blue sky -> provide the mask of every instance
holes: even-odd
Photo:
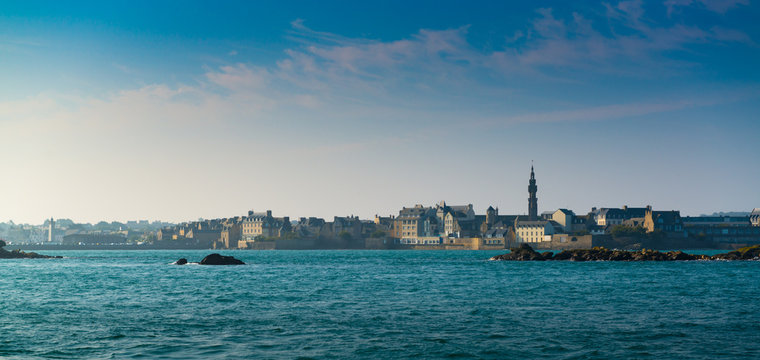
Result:
[[[514,2],[431,1],[427,2],[160,2],[3,2],[0,9],[0,161],[4,175],[0,180],[0,221],[40,223],[45,217],[67,217],[79,221],[153,219],[176,221],[239,215],[251,208],[293,217],[390,214],[417,203],[473,203],[479,213],[492,204],[505,213],[526,213],[527,180],[531,159],[536,165],[540,211],[566,207],[585,214],[592,206],[652,205],[661,209],[680,209],[685,216],[722,211],[747,211],[760,206],[758,151],[760,130],[760,33],[758,5],[748,0],[666,0],[574,3],[554,1]]]

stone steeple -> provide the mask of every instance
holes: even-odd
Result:
[[[529,220],[533,221],[534,220],[538,220],[538,210],[536,192],[537,194],[537,188],[533,166],[531,166],[531,172],[528,189],[529,193],[528,206],[528,210]]]

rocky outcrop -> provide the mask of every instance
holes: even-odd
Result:
[[[225,256],[215,253],[207,256],[198,264],[203,265],[245,265],[245,263],[231,256]]]
[[[493,260],[503,260],[526,261],[539,261],[550,260],[553,254],[551,252],[541,253],[535,251],[527,244],[523,243],[518,247],[510,249],[510,253],[495,256],[490,259]]]
[[[52,256],[44,255],[33,252],[24,252],[17,249],[12,251],[8,251],[2,248],[7,245],[4,241],[0,240],[0,259],[30,258],[34,259],[43,258],[62,258],[62,256]]]
[[[197,264],[202,265],[246,265],[243,261],[237,259],[231,256],[224,256],[217,253],[214,253],[209,255],[204,258]],[[183,265],[188,264],[187,259],[181,258],[174,263],[176,265]]]
[[[760,245],[756,245],[754,246],[746,247],[733,251],[727,253],[719,254],[710,257],[715,260],[760,260]]]
[[[596,247],[589,249],[565,250],[555,255],[550,252],[538,253],[527,244],[521,244],[518,248],[510,248],[510,253],[492,257],[491,260],[534,261],[559,260],[580,261],[681,261],[704,260],[760,260],[760,245],[744,248],[727,253],[712,256],[685,253],[681,251],[662,252],[644,249],[640,251],[610,250],[602,247]]]
[[[640,251],[609,250],[602,247],[596,247],[591,249],[575,250],[564,251],[554,256],[553,260],[590,261],[657,261],[706,260],[710,258],[705,255],[694,255],[685,253],[681,251],[660,252],[660,251],[644,249]]]

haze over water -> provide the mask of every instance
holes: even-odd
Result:
[[[249,265],[224,267],[169,265],[178,258],[199,261],[208,251],[60,251],[64,259],[0,260],[1,357],[7,359],[62,358],[173,358],[177,359],[230,358],[318,358],[524,358],[751,359],[760,357],[760,326],[755,318],[760,309],[759,261],[663,262],[501,262],[485,260],[500,252],[462,251],[227,251]]]

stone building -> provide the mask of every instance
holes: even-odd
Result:
[[[420,244],[433,241],[433,239],[438,237],[439,222],[435,209],[431,207],[426,207],[418,204],[413,207],[409,208],[404,207],[399,213],[395,220],[396,228],[400,230],[400,235],[399,239],[401,244]]]
[[[760,208],[754,208],[750,215],[750,222],[752,226],[760,226]]]
[[[760,243],[760,227],[752,225],[752,215],[748,216],[714,216],[686,217],[682,218],[683,227],[687,234],[698,239],[708,239],[717,244],[742,244],[751,245]]]
[[[650,207],[645,211],[644,222],[644,226],[647,230],[647,232],[653,232],[657,230],[665,232],[668,236],[675,237],[684,237],[687,235],[683,228],[683,223],[679,211],[652,211]]]
[[[229,249],[237,247],[238,242],[242,239],[242,225],[243,217],[234,217],[236,218],[226,219],[222,222],[219,242],[221,247]]]
[[[249,210],[248,216],[242,221],[241,228],[241,241],[253,241],[258,237],[279,237],[291,230],[291,226],[289,217],[273,217],[271,209],[261,214]]]
[[[325,219],[313,217],[307,217],[309,218],[302,217],[294,227],[293,230],[298,238],[314,239],[319,237],[326,223]]]
[[[356,216],[351,215],[347,217],[341,217],[335,216],[332,225],[332,235],[337,238],[344,234],[350,235],[351,239],[358,239],[362,238],[362,229],[363,225],[361,220]]]
[[[610,227],[617,225],[623,225],[625,221],[634,218],[645,218],[646,211],[651,211],[653,207],[649,206],[641,208],[633,208],[626,205],[621,208],[592,208],[591,214],[597,226]]]
[[[587,230],[586,217],[577,217],[573,211],[571,210],[561,208],[552,212],[546,212],[542,214],[542,218],[546,220],[552,220],[556,222],[561,226],[561,230],[566,233],[569,233],[577,231]]]

